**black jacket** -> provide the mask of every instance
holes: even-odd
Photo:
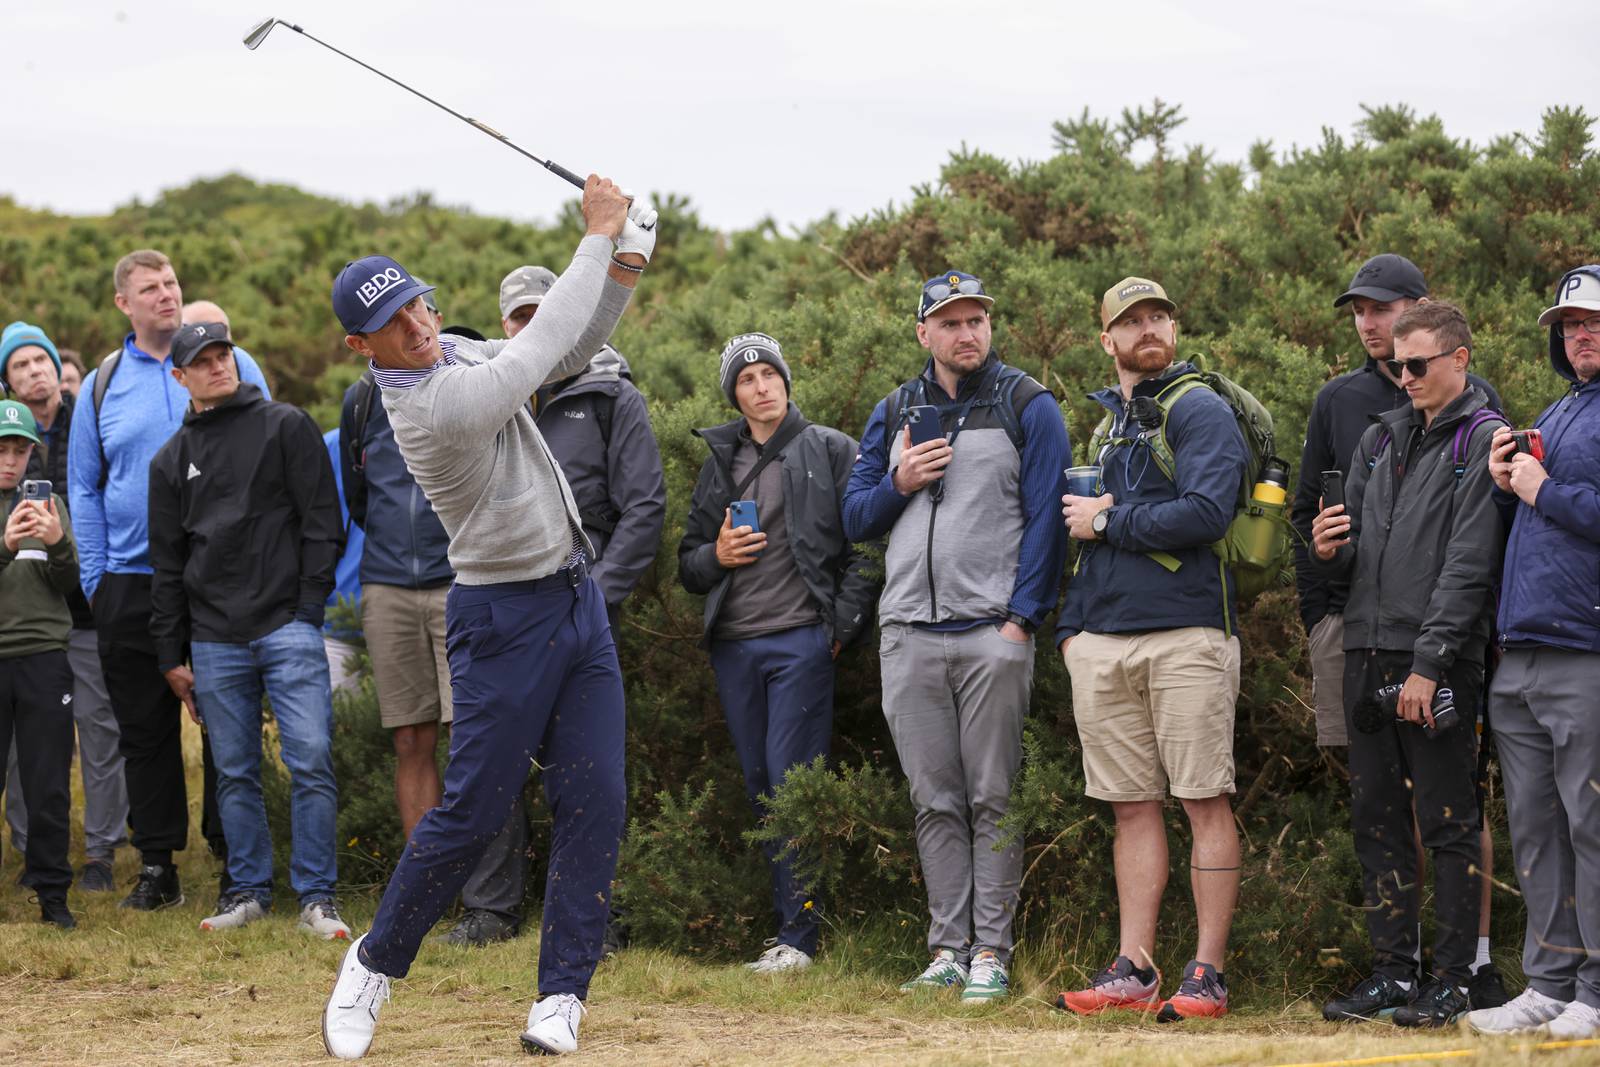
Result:
[[[797,569],[833,639],[847,647],[869,627],[879,584],[865,556],[845,537],[840,504],[856,457],[857,443],[841,431],[808,423],[791,402],[787,419],[798,419],[799,431],[783,445],[779,460],[783,477],[785,520]],[[692,431],[706,442],[711,453],[703,465],[692,496],[689,516],[678,551],[680,581],[689,593],[707,595],[704,616],[704,640],[709,641],[732,573],[716,560],[715,543],[736,486],[731,474],[732,457],[746,421],[741,417],[724,425]]]
[[[592,573],[610,609],[619,607],[657,556],[665,514],[666,496],[661,457],[643,397],[631,381],[626,362],[617,351],[605,345],[582,373],[539,390],[536,424],[560,467],[579,509],[584,531],[597,553]]]
[[[1348,490],[1351,460],[1356,444],[1376,416],[1410,406],[1409,396],[1369,357],[1361,368],[1339,375],[1324,385],[1315,399],[1309,420],[1301,459],[1299,479],[1291,511],[1292,523],[1305,541],[1296,545],[1296,574],[1302,620],[1308,633],[1325,615],[1342,612],[1350,595],[1348,581],[1328,577],[1321,568],[1313,566],[1309,553],[1311,529],[1321,491],[1321,471],[1337,469],[1344,473]],[[1484,393],[1491,410],[1502,411],[1500,396],[1485,380],[1468,373],[1468,384]]]
[[[60,506],[67,507],[67,488],[68,441],[75,402],[71,394],[64,394],[53,424],[53,447],[35,446],[24,476],[28,479],[46,479],[51,481]],[[73,629],[91,630],[95,628],[93,616],[81,587],[75,586],[66,596]]]
[[[182,664],[189,639],[244,644],[296,620],[320,627],[342,545],[342,522],[332,469],[319,428],[307,413],[290,405],[265,400],[256,386],[245,384],[229,400],[205,412],[188,411],[178,432],[163,445],[151,462],[149,515],[152,627],[160,670]]]
[[[1482,664],[1493,621],[1493,587],[1499,572],[1505,540],[1502,517],[1491,496],[1487,459],[1498,419],[1478,424],[1465,446],[1463,476],[1455,477],[1455,435],[1488,401],[1477,388],[1469,388],[1442,410],[1427,429],[1411,407],[1386,413],[1361,436],[1346,488],[1346,506],[1353,519],[1349,544],[1339,549],[1332,561],[1317,565],[1332,577],[1354,576],[1344,614],[1345,650],[1377,649],[1412,652],[1412,671],[1437,682],[1456,661]]]

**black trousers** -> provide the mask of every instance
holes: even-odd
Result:
[[[1433,970],[1436,977],[1465,986],[1475,954],[1479,919],[1480,812],[1476,786],[1477,721],[1483,698],[1483,668],[1480,664],[1455,663],[1440,682],[1440,689],[1450,688],[1461,719],[1454,727],[1430,739],[1419,725],[1387,719],[1375,733],[1358,731],[1353,713],[1359,701],[1383,685],[1403,682],[1412,669],[1412,652],[1362,650],[1346,652],[1344,700],[1349,739],[1354,847],[1362,867],[1364,905],[1374,953],[1374,972],[1407,982],[1415,976],[1418,949],[1419,893],[1415,884],[1420,858],[1416,852],[1413,818],[1433,862],[1435,931]]]
[[[17,746],[19,775],[28,818],[24,874],[21,881],[43,898],[64,898],[74,875],[69,861],[70,771],[74,747],[74,722],[72,712],[73,678],[65,649],[0,659],[0,753],[7,752],[14,737]]]
[[[132,843],[148,863],[187,846],[188,808],[181,747],[181,716],[186,713],[159,669],[150,630],[150,575],[106,573],[97,587],[93,607],[103,671],[120,732],[120,751],[124,759]],[[208,737],[203,734],[204,789],[202,827],[213,854],[227,858],[215,793],[216,775]]]

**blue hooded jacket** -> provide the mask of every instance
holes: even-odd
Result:
[[[1600,376],[1582,382],[1566,355],[1565,344],[1553,324],[1549,334],[1549,359],[1556,372],[1571,384],[1566,394],[1540,414],[1534,425],[1542,431],[1548,480],[1540,487],[1533,508],[1512,495],[1494,489],[1495,499],[1511,522],[1498,619],[1501,645],[1540,644],[1586,652],[1600,652]],[[1600,265],[1585,265],[1570,273],[1582,272],[1600,279]]]

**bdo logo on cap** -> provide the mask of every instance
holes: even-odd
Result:
[[[369,308],[390,288],[405,281],[403,274],[395,267],[390,267],[373,275],[369,280],[357,288],[357,295],[365,308]]]

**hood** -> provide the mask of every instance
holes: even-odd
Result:
[[[235,412],[259,405],[267,402],[257,386],[242,382],[234,394],[219,404],[205,411],[196,411],[191,404],[186,410],[183,421],[186,425],[223,418]]]
[[[1564,342],[1557,331],[1557,325],[1553,323],[1549,328],[1549,353],[1551,365],[1558,374],[1573,384],[1578,384],[1580,380],[1566,355]],[[1600,279],[1600,264],[1591,264],[1575,268],[1562,276],[1562,281],[1574,274],[1583,273]],[[1557,292],[1561,288],[1558,281]]]
[[[748,422],[742,416],[729,422],[710,427],[698,428],[691,431],[694,435],[703,439],[711,450],[725,466],[729,463],[732,454]],[[791,400],[784,419],[770,440],[779,440],[792,436],[810,424]]]
[[[1181,375],[1198,372],[1195,366],[1191,361],[1180,360],[1175,362],[1157,376],[1138,382],[1133,391],[1133,396],[1157,396],[1168,383]],[[1088,398],[1096,401],[1115,414],[1120,414],[1123,409],[1123,399],[1120,385],[1112,385],[1088,394]]]
[[[596,391],[617,394],[623,379],[632,381],[631,371],[626,361],[617,350],[606,344],[600,349],[583,371],[551,386],[550,396]]]

